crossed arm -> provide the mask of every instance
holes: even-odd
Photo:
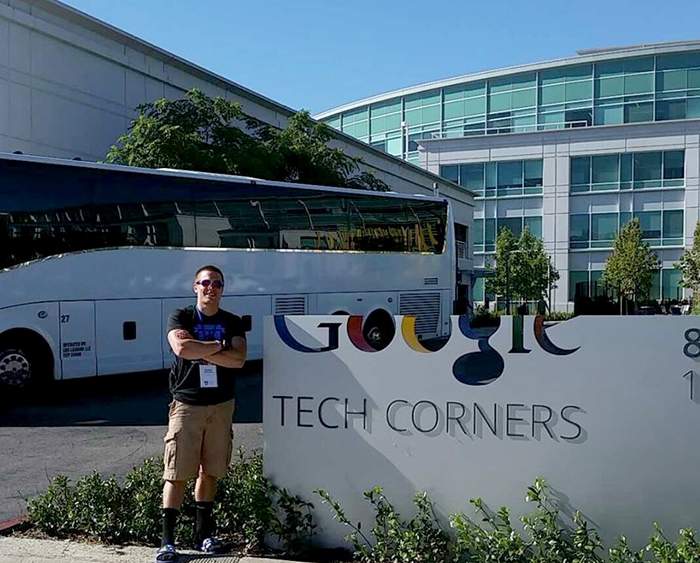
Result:
[[[222,367],[233,368],[242,367],[245,362],[247,347],[245,338],[237,336],[232,338],[230,350],[222,350],[219,341],[198,341],[184,329],[173,329],[167,334],[168,341],[174,353],[183,359],[196,360],[203,360]]]

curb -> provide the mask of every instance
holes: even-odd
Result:
[[[0,522],[0,534],[2,534],[11,531],[16,527],[26,522],[26,517],[20,517],[4,522]]]

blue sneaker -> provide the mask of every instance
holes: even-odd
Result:
[[[215,538],[206,538],[201,544],[196,546],[196,549],[201,552],[208,554],[219,554],[225,552],[226,548],[224,544]]]
[[[174,561],[177,557],[177,554],[175,546],[171,544],[165,544],[157,550],[155,560],[157,563]]]

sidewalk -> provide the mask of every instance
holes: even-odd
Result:
[[[156,548],[130,546],[120,547],[81,543],[68,540],[58,540],[28,539],[12,537],[0,537],[0,563],[149,563],[154,562]],[[239,557],[235,555],[203,555],[193,551],[183,550],[176,562],[181,563],[295,563],[288,560],[284,560],[249,557]]]

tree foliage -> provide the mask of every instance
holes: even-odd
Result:
[[[256,177],[263,179],[386,191],[388,186],[369,172],[361,170],[362,159],[345,154],[341,148],[328,146],[335,136],[327,125],[313,121],[305,110],[289,118],[286,129],[279,129],[245,114],[238,103],[219,97],[213,99],[196,89],[187,92],[185,99],[175,100],[162,99],[138,106],[139,115],[131,124],[128,132],[119,138],[106,157],[108,163],[151,168],[171,168]]]
[[[656,255],[642,239],[642,231],[638,218],[635,218],[620,229],[615,240],[613,250],[607,261],[601,280],[613,288],[617,288],[621,295],[630,297],[636,300],[637,297],[648,293],[653,281],[653,274],[660,269],[659,261]]]
[[[531,300],[539,300],[547,297],[551,288],[555,286],[559,276],[544,248],[542,239],[532,234],[526,226],[517,240],[513,234],[508,228],[502,228],[498,235],[496,243],[495,266],[495,275],[487,279],[486,288],[488,292],[505,296],[507,301],[512,297],[526,301]]]
[[[693,242],[693,246],[689,249],[684,250],[679,261],[675,266],[678,269],[682,272],[681,286],[692,290],[694,297],[700,289],[700,221],[698,221],[695,226]]]

